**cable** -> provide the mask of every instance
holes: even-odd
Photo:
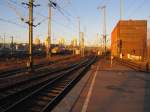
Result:
[[[11,6],[12,4],[10,3],[16,4],[14,5],[20,6],[21,3],[16,2],[18,1],[11,0],[7,0],[6,2],[9,8],[13,9],[18,16],[23,20],[23,18],[21,14],[20,15],[20,11],[19,13],[15,6]],[[40,24],[44,23],[48,18],[48,17],[36,11],[35,13],[40,16],[44,18],[45,19],[43,19],[38,23]],[[68,22],[71,22],[68,16],[65,15],[63,11],[65,10],[63,9],[59,6],[56,6],[59,8],[57,8],[60,13],[66,18],[68,18],[66,19],[70,21]],[[71,27],[68,27],[68,26],[61,23],[59,23],[55,20],[53,20],[51,21],[66,28],[74,30],[76,30]],[[6,22],[20,26],[22,26],[18,24],[9,20],[6,20],[1,18],[1,21]],[[69,16],[69,13],[68,14]]]
[[[53,22],[68,29],[71,30],[69,29],[76,30],[71,27],[68,27],[67,25],[60,23],[59,24],[56,20],[52,19],[52,23]],[[45,18],[44,19],[40,21],[40,24],[44,23],[47,19],[48,21],[48,17],[41,14],[39,15]]]
[[[107,0],[103,0],[99,3],[102,5],[99,6],[104,5],[104,2]]]
[[[107,0],[105,3],[105,5],[109,5],[107,4],[112,0]]]
[[[12,24],[22,27],[22,28],[26,28],[26,27],[15,22],[1,18],[0,17],[0,21]]]
[[[52,20],[52,22],[53,22],[66,28],[70,30],[72,29],[73,31],[77,30],[72,28],[73,27],[68,27],[67,25],[60,23],[59,24],[56,20]]]
[[[16,5],[20,5],[21,4],[16,1],[10,0],[6,0]]]
[[[48,20],[48,17],[44,15],[39,12],[36,11],[36,15],[37,14],[40,16],[44,18],[40,23],[42,24],[43,23],[47,20]],[[53,22],[60,25],[69,29],[71,28],[71,29],[76,30],[70,27],[68,27],[68,26],[61,23],[58,23],[56,20],[52,19],[52,23]]]
[[[140,9],[145,5],[143,5],[145,2],[145,0],[143,0],[137,7],[128,17],[129,18],[136,14],[139,10]]]
[[[14,6],[9,2],[11,0],[9,0],[7,1],[6,2],[8,7],[11,9],[15,12],[17,16],[20,16],[18,17],[22,20],[20,21],[25,21],[26,23],[27,19],[24,18],[21,13],[17,10],[15,6]]]

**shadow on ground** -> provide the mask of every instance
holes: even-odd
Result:
[[[145,79],[145,89],[144,102],[144,112],[150,112],[150,74],[146,74]]]

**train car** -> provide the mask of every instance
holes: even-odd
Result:
[[[51,52],[52,54],[56,54],[60,53],[60,51],[59,47],[56,47],[52,48]]]
[[[52,47],[51,53],[54,54],[63,54],[61,55],[67,54],[71,54],[72,52],[71,51],[66,49],[67,48],[61,47],[54,47],[53,49]]]

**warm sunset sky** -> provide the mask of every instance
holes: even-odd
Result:
[[[52,22],[52,41],[55,42],[61,37],[65,38],[69,43],[72,38],[79,36],[78,35],[78,30],[77,17],[79,16],[81,20],[81,31],[85,31],[86,33],[86,38],[85,36],[86,43],[91,45],[97,41],[96,37],[97,33],[101,33],[102,31],[102,13],[98,10],[97,9],[98,6],[106,5],[107,9],[106,13],[107,21],[107,33],[109,38],[111,33],[111,32],[120,18],[120,0],[55,0],[62,9],[61,9],[64,14],[63,16],[57,9],[53,9]],[[28,40],[28,28],[26,24],[20,21],[19,17],[16,13],[12,6],[16,9],[17,9],[17,13],[20,13],[23,17],[27,18],[28,16],[28,8],[22,5],[21,2],[28,2],[28,0],[0,0],[0,43],[2,40],[2,38],[5,33],[7,40],[9,40],[9,38],[12,34],[15,38],[15,41],[20,42],[27,42]],[[143,19],[147,20],[150,15],[149,10],[150,12],[150,0],[123,0],[123,19]],[[47,18],[46,20],[48,13],[48,0],[35,0],[36,5],[37,4],[41,4],[41,6],[34,8],[34,23],[37,24],[37,23],[42,21],[41,25],[37,26],[39,27],[34,28],[34,37],[39,36],[42,41],[44,40],[47,35]],[[12,24],[12,22],[17,23],[17,26],[16,24]]]

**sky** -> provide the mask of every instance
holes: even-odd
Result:
[[[96,45],[97,43],[101,43],[102,34],[103,30],[103,12],[97,9],[100,6],[106,6],[106,27],[107,35],[109,43],[110,43],[110,36],[113,29],[119,20],[120,18],[120,0],[52,0],[55,1],[60,8],[61,12],[57,9],[52,9],[52,41],[53,43],[57,42],[59,38],[65,38],[67,44],[68,43],[74,38],[78,38],[78,21],[77,17],[81,18],[80,19],[81,27],[81,31],[85,32],[85,41],[87,45]],[[10,37],[14,35],[14,40],[17,42],[28,42],[28,25],[20,20],[20,14],[27,22],[28,18],[28,7],[21,4],[21,2],[28,2],[28,0],[0,0],[0,42],[3,41],[4,34],[6,37],[6,41],[10,42]],[[150,4],[150,0],[122,0],[122,19],[141,19],[148,20],[148,25],[149,27],[150,16],[149,12],[150,8],[149,6]],[[43,42],[47,36],[47,30],[48,4],[48,0],[35,0],[35,4],[40,4],[40,6],[34,8],[34,23],[35,25],[40,22],[42,23],[38,26],[34,28],[34,38],[39,37]],[[99,38],[97,40],[97,33],[99,34]]]

